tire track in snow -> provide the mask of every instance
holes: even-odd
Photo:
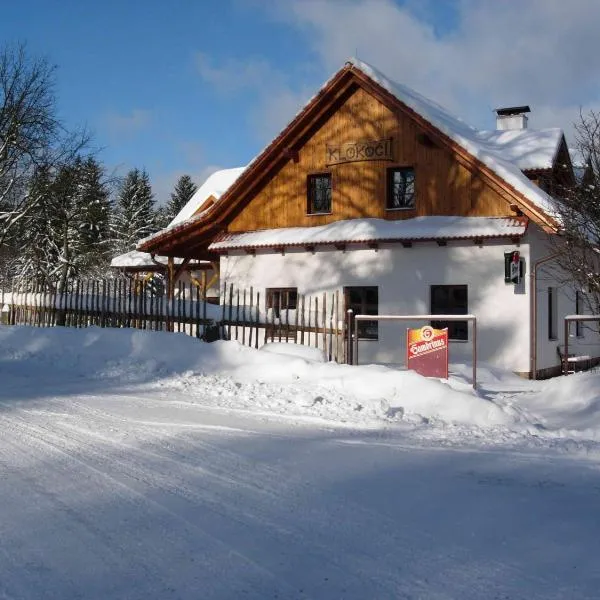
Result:
[[[381,520],[381,515],[374,515],[371,511],[340,498],[348,521],[342,529],[337,529],[332,521],[332,515],[317,502],[306,506],[303,496],[312,494],[313,490],[301,489],[296,493],[283,489],[288,493],[275,494],[275,501],[259,509],[267,515],[271,513],[278,515],[278,522],[269,517],[270,522],[264,523],[256,522],[255,533],[273,540],[278,547],[283,548],[293,557],[297,547],[303,548],[311,547],[312,561],[329,574],[329,580],[341,582],[350,587],[354,584],[360,587],[361,581],[368,575],[365,571],[365,564],[369,563],[373,569],[372,557],[366,556],[361,547],[359,527],[353,524]],[[131,473],[119,473],[124,477],[133,479],[133,484],[136,488],[141,485],[149,488],[142,495],[161,487],[162,483],[154,478],[140,478],[140,470],[149,467],[136,465]],[[67,454],[71,456],[71,451],[64,449],[64,430],[60,436],[45,427],[37,425],[35,431],[37,436],[42,435],[47,443],[49,437],[56,440]],[[401,589],[402,580],[399,573],[390,580],[390,573],[394,572],[394,568],[386,570],[387,583]],[[335,547],[351,548],[355,554],[351,559],[347,555],[343,561],[337,558]],[[382,531],[381,543],[391,547],[398,547],[398,540]],[[205,505],[205,497],[192,494],[188,501]],[[294,516],[292,529],[280,525],[289,521],[289,511]],[[249,518],[248,511],[241,513],[241,525],[247,524]],[[123,468],[123,461],[111,458],[111,465],[118,464]],[[98,454],[97,446],[87,446],[88,451]],[[79,445],[86,442],[70,442],[76,452]],[[231,511],[231,499],[224,499]],[[168,489],[166,493],[171,493],[176,487]],[[132,468],[125,464],[125,471]],[[216,447],[216,452],[220,452],[220,447]],[[253,503],[252,507],[256,512],[256,507]],[[298,513],[302,513],[302,517],[298,518]],[[252,519],[256,520],[256,515],[252,515]],[[77,455],[73,457],[81,461]],[[279,485],[281,489],[281,476]]]
[[[167,514],[170,520],[177,521],[188,529],[192,529],[211,541],[212,547],[204,553],[199,562],[217,578],[223,569],[217,566],[221,562],[225,564],[230,563],[233,557],[245,563],[247,568],[258,571],[262,576],[270,579],[281,592],[294,594],[289,597],[308,598],[304,595],[297,596],[297,591],[263,565],[252,558],[243,554],[234,547],[201,528],[196,522],[192,521],[154,497],[151,488],[141,492],[137,486],[145,484],[150,488],[154,485],[158,485],[158,481],[152,481],[134,470],[129,473],[120,472],[121,477],[116,477],[108,472],[113,465],[128,466],[121,460],[112,460],[104,468],[90,463],[74,445],[70,447],[64,443],[70,441],[54,433],[46,427],[29,423],[20,417],[13,415],[12,422],[5,417],[0,416],[0,421],[21,435],[28,437],[36,443],[77,463],[100,477],[112,483],[114,487],[126,492],[136,498],[141,506],[145,504]],[[88,451],[97,458],[102,456],[88,444]],[[56,500],[61,505],[70,510],[64,502]],[[162,556],[157,554],[157,567]],[[80,520],[79,516],[73,515],[74,520]]]

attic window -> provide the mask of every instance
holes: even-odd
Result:
[[[331,213],[332,182],[331,173],[322,173],[318,174],[312,174],[307,177],[307,214],[327,214]]]
[[[415,208],[415,176],[413,167],[399,167],[387,169],[387,187],[386,210],[406,210]]]

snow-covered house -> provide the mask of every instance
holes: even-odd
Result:
[[[218,259],[222,279],[240,288],[264,289],[263,300],[291,306],[298,294],[340,291],[347,307],[366,314],[475,314],[478,319],[478,359],[527,375],[549,375],[558,370],[562,316],[582,309],[581,292],[556,280],[550,271],[551,239],[559,227],[552,191],[556,184],[572,181],[573,171],[563,133],[559,129],[533,130],[527,128],[527,106],[498,110],[496,130],[477,131],[431,100],[392,80],[365,63],[352,59],[339,70],[219,198],[140,243],[140,251],[187,259]],[[401,326],[382,322],[361,332],[361,360],[402,362],[404,337]],[[451,360],[470,355],[472,339],[466,322],[450,323]],[[579,328],[569,347],[599,357],[598,333]]]
[[[197,259],[191,260],[186,260],[180,257],[159,256],[153,253],[135,250],[116,256],[111,260],[111,267],[129,275],[145,277],[158,273],[165,277],[170,283],[175,294],[179,284],[186,286],[191,282],[200,286],[203,296],[211,300],[218,299],[219,281],[219,270],[218,261]],[[180,211],[172,220],[164,231],[176,226],[213,205],[242,173],[246,167],[218,170],[209,176]]]

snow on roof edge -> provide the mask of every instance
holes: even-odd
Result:
[[[316,244],[323,245],[339,243],[358,243],[384,241],[488,238],[522,236],[526,232],[528,219],[523,217],[470,217],[448,216],[427,216],[395,221],[372,218],[342,220],[325,225],[306,227],[295,227],[246,232],[223,234],[208,247],[212,250],[224,250],[238,248],[308,245]]]

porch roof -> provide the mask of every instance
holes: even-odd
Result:
[[[449,216],[425,216],[395,221],[371,218],[344,220],[321,226],[284,228],[245,232],[220,234],[208,248],[213,251],[218,252],[234,249],[324,245],[355,243],[450,240],[495,238],[517,238],[524,235],[528,224],[527,217],[471,217]]]
[[[149,253],[134,250],[114,257],[112,258],[110,266],[114,268],[129,270],[157,271],[167,269],[168,257],[164,256],[153,256]],[[210,261],[196,260],[191,260],[188,265],[188,269],[201,268],[206,265],[210,265]],[[174,264],[178,265],[183,263],[184,259],[178,257],[174,259]]]

